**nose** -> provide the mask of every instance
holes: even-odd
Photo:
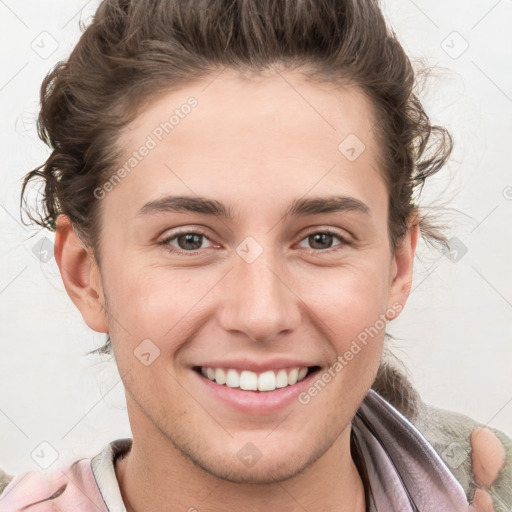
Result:
[[[266,249],[253,261],[236,256],[234,260],[234,266],[223,283],[222,293],[219,299],[219,320],[222,328],[232,332],[237,331],[242,333],[252,341],[264,342],[273,340],[277,337],[292,332],[300,323],[302,315],[303,303],[293,288],[291,277],[284,264],[274,252]]]

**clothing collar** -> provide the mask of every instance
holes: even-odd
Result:
[[[372,497],[379,512],[466,512],[470,510],[464,490],[433,447],[415,426],[396,409],[373,390],[369,390],[352,423],[352,429],[358,442],[368,473]]]
[[[121,494],[115,471],[115,461],[118,457],[123,456],[130,451],[132,444],[132,438],[125,438],[112,441],[97,455],[91,459],[91,468],[108,512],[127,512]]]

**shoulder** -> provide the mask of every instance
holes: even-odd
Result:
[[[12,512],[24,509],[28,507],[35,512],[44,512],[54,510],[80,510],[85,512],[91,510],[104,512],[105,508],[103,500],[91,470],[90,459],[80,459],[51,470],[36,470],[24,472],[12,477],[8,475],[5,479],[9,481],[3,488],[0,494],[0,512]]]
[[[473,506],[476,512],[510,512],[512,504],[512,439],[500,430],[484,425],[469,417],[460,413],[443,409],[427,404],[422,404],[417,415],[412,421],[434,448],[445,464],[465,490],[468,500]]]
[[[35,505],[36,503],[46,501],[56,494],[63,483],[58,477],[55,472],[37,471],[28,471],[12,476],[8,476],[7,485],[4,486],[0,495],[0,512],[17,510],[30,505]]]

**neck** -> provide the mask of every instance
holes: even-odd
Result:
[[[223,512],[277,510],[284,512],[323,512],[327,511],[346,512],[365,512],[364,486],[350,452],[350,424],[325,454],[293,477],[270,484],[234,483],[217,477],[194,464],[166,439],[165,446],[161,446],[162,440],[148,442],[148,437],[133,438],[132,448],[126,456],[116,461],[115,466],[116,475],[127,512],[171,510]]]

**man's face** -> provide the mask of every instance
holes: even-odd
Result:
[[[375,122],[369,102],[357,88],[340,89],[308,83],[294,73],[275,74],[263,79],[241,79],[227,72],[158,98],[121,136],[126,163],[136,150],[138,161],[101,201],[102,229],[101,279],[108,306],[108,325],[116,360],[124,383],[134,440],[163,453],[176,449],[213,475],[234,481],[263,482],[289,477],[308,467],[349,434],[351,419],[374,380],[382,351],[386,312],[396,307],[392,284],[396,269],[387,238],[388,195],[382,176],[377,144],[372,131]],[[232,218],[201,212],[143,207],[168,196],[200,197],[223,205]],[[284,215],[294,202],[322,198],[317,207],[341,196],[354,198],[338,211],[316,212],[312,208]],[[172,129],[164,124],[178,108]],[[183,107],[192,96],[196,102],[191,108]],[[242,389],[260,386],[268,391]]]

